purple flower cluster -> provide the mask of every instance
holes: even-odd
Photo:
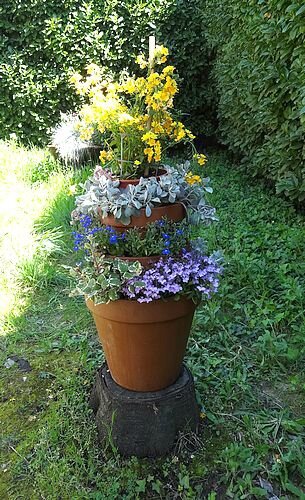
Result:
[[[135,299],[139,302],[150,302],[161,298],[179,294],[185,294],[193,296],[204,296],[209,299],[212,294],[217,292],[219,284],[219,276],[222,270],[221,266],[214,258],[203,255],[197,251],[192,250],[190,251],[185,251],[180,258],[173,258],[161,259],[151,268],[143,272],[140,276],[131,279],[127,281],[123,289],[123,294],[130,299]]]

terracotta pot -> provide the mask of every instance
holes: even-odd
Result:
[[[120,180],[120,184],[119,187],[121,188],[125,188],[129,185],[138,185],[140,181],[140,178],[136,179],[126,179]],[[160,168],[157,172],[160,174],[158,175],[152,175],[148,177],[155,177],[159,180],[161,175],[164,175],[168,172],[164,169]]]
[[[96,305],[90,300],[85,301],[93,316],[111,375],[117,384],[129,390],[144,392],[158,391],[167,387],[176,381],[179,375],[196,305],[189,299],[183,298],[177,301],[170,299],[166,301],[158,300],[148,303],[140,303],[130,300],[119,300],[104,304]]]
[[[130,225],[123,225],[120,221],[115,219],[113,216],[101,217],[100,220],[104,225],[108,225],[113,227],[117,230],[121,232],[133,227],[139,227],[144,228],[150,223],[159,220],[163,217],[166,217],[170,220],[174,222],[179,222],[183,220],[186,216],[186,212],[184,206],[180,203],[173,203],[175,204],[170,204],[152,208],[152,213],[150,217],[147,217],[145,213],[145,209],[140,209],[140,216],[132,216]]]

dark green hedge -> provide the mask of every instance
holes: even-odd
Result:
[[[291,200],[305,200],[305,147],[304,142],[305,120],[305,5],[302,1],[277,0],[206,0],[207,37],[208,45],[215,53],[214,76],[217,88],[218,112],[221,140],[244,161],[252,174],[261,176],[275,182],[278,192],[284,192]]]
[[[0,30],[2,34],[0,41],[0,137],[6,137],[14,131],[23,140],[38,143],[45,140],[47,130],[58,120],[59,112],[69,110],[77,104],[75,94],[68,82],[69,71],[82,70],[89,61],[101,64],[117,72],[128,66],[136,69],[132,62],[139,50],[147,50],[148,35],[157,32],[157,42],[169,45],[173,56],[173,60],[182,78],[180,95],[178,101],[181,111],[186,114],[186,120],[198,133],[211,132],[211,99],[208,93],[203,102],[202,93],[208,74],[206,47],[201,27],[203,15],[200,0],[64,0],[8,0],[0,4]]]

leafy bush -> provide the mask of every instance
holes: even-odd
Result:
[[[211,77],[211,58],[205,38],[207,26],[205,7],[205,0],[177,0],[171,3],[171,7],[167,12],[160,26],[160,39],[169,49],[174,64],[182,81],[179,85],[181,91],[175,101],[184,116],[183,121],[197,134],[212,136],[215,132],[216,127],[215,120],[215,96],[214,81]]]
[[[209,46],[216,54],[214,73],[218,96],[218,114],[222,141],[245,162],[252,174],[262,176],[275,182],[278,193],[284,192],[291,200],[305,200],[305,170],[304,166],[305,154],[304,142],[305,122],[305,79],[303,70],[305,59],[305,31],[304,26],[305,6],[296,1],[280,0],[257,1],[253,0],[231,0],[225,3],[220,0],[206,0],[206,12],[208,26],[207,39]]]
[[[199,91],[200,85],[206,78],[206,53],[201,25],[202,17],[200,9],[200,0],[121,0],[68,0],[64,2],[57,0],[31,0],[24,2],[17,0],[8,0],[0,5],[0,27],[2,34],[0,42],[0,54],[2,62],[0,66],[0,108],[1,136],[5,138],[14,131],[23,140],[38,143],[46,139],[47,129],[54,125],[58,119],[60,110],[65,112],[77,105],[77,100],[69,83],[69,73],[82,69],[90,62],[102,65],[116,73],[128,66],[132,70],[136,71],[136,65],[131,64],[137,52],[147,50],[147,37],[158,29],[157,41],[171,46],[175,56],[174,62],[184,79],[179,101],[182,112],[187,113],[190,124],[195,120],[197,131],[212,130],[207,118],[203,119],[201,109],[206,106]]]

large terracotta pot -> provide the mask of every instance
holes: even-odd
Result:
[[[113,217],[114,216],[101,217],[100,220],[102,224],[107,225],[114,227],[117,231],[124,231],[127,229],[134,227],[138,227],[145,228],[149,223],[154,222],[161,219],[162,217],[166,217],[170,220],[174,222],[180,222],[185,218],[186,214],[185,207],[180,203],[173,203],[175,204],[164,205],[157,207],[152,208],[152,213],[150,217],[147,217],[145,213],[145,209],[140,209],[140,216],[133,216],[129,225],[124,225],[118,220]]]
[[[144,392],[161,390],[171,385],[179,376],[196,305],[189,299],[183,298],[177,301],[170,299],[166,301],[158,300],[148,303],[140,303],[130,300],[119,300],[104,304],[96,305],[90,300],[85,301],[93,315],[99,336],[112,377],[121,386],[130,390]]]

